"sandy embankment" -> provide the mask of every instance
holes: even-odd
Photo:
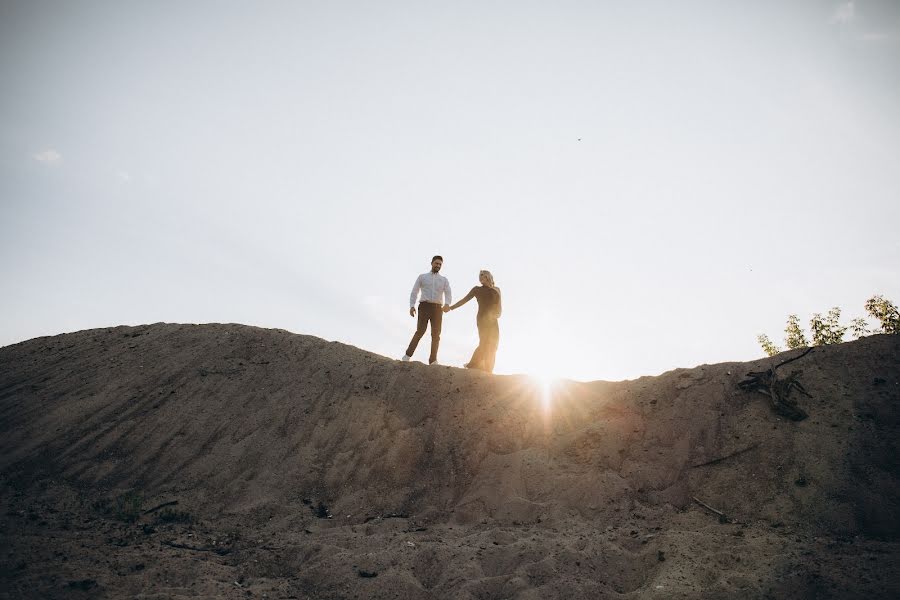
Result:
[[[736,389],[745,374],[785,358],[704,366],[626,382],[565,383],[556,389],[550,412],[528,377],[493,377],[454,368],[402,363],[318,338],[241,325],[158,325],[90,330],[0,348],[0,536],[0,597],[120,597],[445,598],[898,597],[898,414],[900,410],[900,336],[875,336],[839,346],[819,348],[791,365],[812,397],[799,399],[811,418],[795,423],[776,417],[763,396]],[[724,523],[693,498],[727,514]]]

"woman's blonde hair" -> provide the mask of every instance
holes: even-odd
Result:
[[[494,280],[493,276],[490,271],[486,270],[481,270],[479,273],[479,279],[483,275],[485,275],[488,282],[488,287],[494,288],[495,286]]]

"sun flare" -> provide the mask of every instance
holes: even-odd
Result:
[[[554,392],[560,379],[555,375],[546,372],[542,373],[532,374],[531,377],[540,392],[540,397],[542,406],[545,411],[549,412],[552,408]]]

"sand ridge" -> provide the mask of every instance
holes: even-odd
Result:
[[[792,364],[812,397],[799,400],[811,417],[798,423],[775,416],[764,397],[737,389],[742,377],[794,354],[747,363],[707,365],[624,382],[559,383],[548,412],[540,386],[526,376],[491,376],[451,367],[403,363],[318,338],[245,326],[158,324],[93,330],[37,339],[0,349],[0,480],[4,512],[0,528],[8,553],[0,563],[0,588],[7,597],[146,597],[443,598],[768,597],[887,597],[897,594],[898,478],[896,443],[900,392],[900,338],[876,335],[851,343],[817,348]],[[722,520],[696,500],[726,514]],[[145,511],[177,500],[168,510]]]

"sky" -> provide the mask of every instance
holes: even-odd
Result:
[[[864,315],[864,300],[877,293],[900,303],[900,2],[891,1],[491,1],[181,1],[0,1],[0,345],[82,329],[160,322],[248,324],[319,336],[399,359],[416,327],[407,305],[413,282],[440,253],[456,300],[477,284],[479,269],[490,269],[504,297],[497,373],[539,373],[586,380],[622,380],[700,364],[760,359],[759,333],[780,342],[788,313],[808,317],[840,305],[846,320]],[[477,344],[474,302],[444,317],[440,363],[460,366]],[[413,358],[427,361],[428,334]]]

